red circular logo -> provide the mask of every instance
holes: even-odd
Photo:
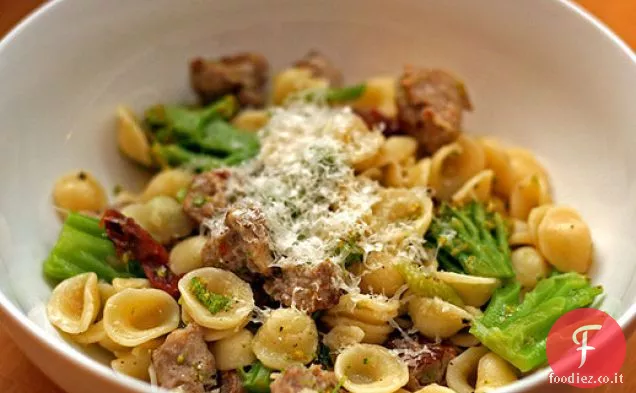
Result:
[[[614,319],[604,312],[589,308],[584,308],[571,311],[558,319],[549,332],[546,345],[548,361],[553,371],[550,375],[550,383],[562,383],[581,388],[591,388],[610,383],[622,383],[622,377],[619,372],[625,358],[626,350],[626,340],[620,327]]]

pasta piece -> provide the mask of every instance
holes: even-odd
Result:
[[[257,332],[254,338],[252,348],[257,358],[267,367],[278,370],[283,370],[295,364],[306,364],[312,361],[318,348],[318,331],[312,318],[298,310],[287,308],[282,308],[271,312],[271,313]]]
[[[394,118],[397,114],[397,107],[395,99],[396,93],[396,81],[394,77],[377,77],[368,79],[365,83],[365,89],[361,97],[350,104],[354,108],[364,110],[374,109],[389,118]]]
[[[362,342],[365,336],[365,332],[360,327],[348,325],[337,325],[326,334],[323,338],[323,343],[333,351],[337,351],[352,345]]]
[[[533,174],[516,183],[510,196],[509,203],[510,216],[522,220],[526,220],[531,210],[538,206],[551,203],[551,197],[548,183],[546,178],[537,174]]]
[[[408,312],[412,319],[414,327],[423,335],[431,339],[446,338],[450,337],[462,329],[468,326],[473,317],[470,313],[459,307],[438,298],[427,298],[417,297],[409,301]]]
[[[101,304],[105,304],[108,299],[117,292],[113,286],[112,285],[105,282],[98,282],[98,288],[100,296],[101,302]]]
[[[483,356],[479,361],[477,371],[477,376],[475,393],[486,393],[491,392],[496,389],[510,384],[518,380],[515,369],[510,364],[494,353],[490,352]]]
[[[483,170],[478,173],[467,181],[460,189],[455,192],[451,198],[451,201],[457,204],[467,203],[474,200],[485,202],[491,197],[492,185],[494,177],[494,172],[491,170]]]
[[[312,70],[304,68],[289,68],[284,70],[274,77],[272,92],[272,100],[275,105],[281,105],[294,93],[310,89],[321,89],[329,86],[329,80],[322,78],[315,78],[312,74]]]
[[[112,286],[115,292],[119,292],[129,288],[138,289],[143,289],[152,287],[149,280],[141,278],[115,278],[112,282]]]
[[[193,179],[193,174],[187,171],[180,169],[167,169],[156,174],[147,185],[140,198],[140,202],[147,202],[156,197],[161,196],[176,198],[181,189],[188,188]]]
[[[242,324],[254,308],[254,300],[252,291],[249,285],[234,274],[225,270],[211,267],[207,267],[191,271],[181,278],[178,285],[181,294],[182,304],[194,321],[201,326],[212,329],[219,330],[235,329]],[[197,297],[190,289],[194,278],[199,280],[208,292],[228,298],[231,302],[228,309],[219,309],[217,313],[212,313]]]
[[[395,162],[390,162],[383,168],[382,173],[382,179],[381,184],[386,187],[395,187],[395,188],[408,186],[408,167],[401,163]]]
[[[362,329],[364,333],[364,337],[361,342],[372,344],[380,344],[386,341],[389,335],[393,332],[394,328],[388,324],[369,324],[349,317],[339,316],[327,315],[322,318],[322,320],[328,327],[333,328],[337,326],[354,326]]]
[[[117,356],[121,357],[130,352],[132,348],[123,346],[115,342],[106,335],[106,337],[97,343],[103,348],[116,355]]]
[[[469,306],[480,307],[488,301],[494,292],[501,284],[499,280],[495,278],[480,277],[450,272],[436,272],[435,277],[448,284],[455,290],[465,304]]]
[[[203,331],[203,337],[206,342],[212,342],[224,339],[236,334],[248,324],[250,320],[249,314],[244,320],[235,327],[227,329],[221,330],[214,329],[202,327]],[[181,312],[181,317],[182,321],[186,324],[193,322],[192,318],[188,313],[186,309],[182,307]]]
[[[65,212],[71,211],[78,212],[101,212],[107,206],[107,198],[106,193],[102,185],[98,182],[94,176],[85,171],[74,171],[64,175],[58,179],[54,185],[53,196],[55,206]]]
[[[511,259],[514,271],[515,271],[516,279],[524,288],[529,289],[534,288],[539,280],[548,276],[551,269],[540,253],[533,247],[529,246],[524,246],[513,251],[511,255]]]
[[[344,388],[353,393],[390,393],[394,392],[407,384],[409,377],[408,366],[400,359],[383,346],[368,344],[356,344],[347,348],[338,355],[335,362],[334,369],[337,378],[343,381]]]
[[[372,251],[367,256],[365,263],[358,264],[351,270],[360,277],[359,287],[363,293],[376,294],[380,294],[391,297],[405,284],[404,278],[396,268],[394,263],[395,257],[387,253],[378,251]]]
[[[562,272],[576,272],[583,273],[587,271],[592,261],[592,243],[591,234],[588,226],[581,218],[577,211],[569,207],[563,206],[554,206],[547,211],[537,230],[537,241],[539,250],[549,263]]]
[[[181,205],[175,199],[165,196],[158,196],[143,204],[134,204],[126,206],[121,210],[122,214],[132,218],[158,241],[165,244],[175,239],[184,237],[191,233],[195,226],[193,221],[185,214]]]
[[[335,130],[333,138],[344,142],[345,153],[349,163],[357,172],[361,172],[372,167],[377,167],[376,162],[381,156],[381,152],[385,142],[385,138],[379,130],[370,130],[364,121],[358,116],[353,116],[352,121],[345,127]]]
[[[382,189],[379,194],[381,200],[372,206],[373,215],[373,222],[372,226],[382,242],[392,244],[398,244],[404,239],[410,236],[422,237],[427,230],[431,222],[433,213],[433,203],[426,190],[422,188],[414,188],[410,189],[398,188],[393,188],[389,189]]]
[[[542,205],[531,210],[527,221],[528,227],[528,231],[530,235],[531,241],[531,245],[538,245],[538,239],[537,235],[539,226],[544,217],[548,210],[554,206],[552,205]]]
[[[431,170],[431,162],[432,162],[430,158],[425,158],[420,160],[415,164],[408,169],[407,174],[407,187],[426,187],[429,185],[429,181]]]
[[[391,299],[384,296],[376,295],[350,294],[341,296],[337,305],[328,310],[327,314],[329,315],[350,317],[369,324],[382,324],[398,316],[399,300],[395,299]]]
[[[474,380],[479,361],[485,354],[489,352],[487,348],[482,346],[474,347],[468,349],[458,356],[450,361],[446,373],[446,380],[448,387],[457,393],[474,393],[474,388],[469,381]]]
[[[54,289],[47,306],[47,315],[50,322],[55,326],[64,332],[71,334],[79,334],[87,331],[96,319],[100,310],[101,303],[99,291],[97,284],[97,275],[91,272],[78,275],[67,279],[58,284]]]
[[[428,385],[421,389],[416,391],[415,393],[457,393],[451,389],[447,387],[441,386],[435,383]]]
[[[434,189],[438,198],[443,200],[447,200],[465,183],[472,177],[484,169],[486,164],[484,149],[474,140],[462,134],[454,143],[441,147],[432,157],[430,182],[430,186]]]
[[[108,300],[104,308],[104,328],[109,338],[116,343],[123,346],[132,347],[145,343],[170,332],[178,327],[180,319],[178,304],[170,295],[163,291],[156,289],[129,289],[117,293]]]
[[[194,236],[183,240],[173,247],[169,255],[169,266],[171,271],[178,275],[184,274],[196,269],[203,267],[203,263],[201,255],[204,246],[207,241],[207,236]]]
[[[255,356],[252,349],[253,334],[248,330],[244,329],[233,335],[210,344],[210,349],[215,359],[217,369],[222,371],[239,369],[251,364],[256,360]]]
[[[163,340],[157,339],[133,348],[130,352],[123,354],[111,362],[111,367],[118,372],[146,382],[150,382],[150,377],[149,370],[152,362],[151,357],[152,350],[160,346]]]
[[[71,335],[71,339],[75,342],[79,344],[85,345],[94,344],[106,338],[106,334],[103,326],[103,322],[101,320],[90,326],[88,330],[82,333],[75,335]]]
[[[378,166],[382,166],[389,163],[401,163],[406,162],[409,158],[414,157],[417,150],[418,144],[415,138],[408,136],[392,136],[386,139],[380,150],[380,156],[375,164]]]
[[[257,131],[264,127],[269,121],[270,116],[266,110],[250,109],[244,109],[237,114],[232,120],[232,125],[240,129],[251,131]]]
[[[495,193],[504,197],[508,198],[511,192],[515,182],[509,155],[507,153],[497,140],[489,138],[480,138],[479,141],[484,150],[486,164],[486,168],[490,169],[494,172],[495,178],[493,184],[493,188]]]
[[[500,198],[496,196],[491,196],[487,203],[487,207],[488,211],[496,212],[502,215],[502,217],[506,217],[510,214],[508,214],[508,209],[506,203]]]
[[[529,226],[525,221],[520,220],[516,219],[511,219],[512,226],[512,230],[510,235],[508,241],[511,246],[527,245],[531,245],[534,243],[532,237]],[[530,212],[532,213],[535,209]]]
[[[116,113],[118,120],[117,140],[119,148],[123,154],[134,161],[147,167],[151,167],[153,163],[150,145],[142,127],[140,123],[130,108],[121,105],[117,107]]]
[[[467,332],[460,332],[450,337],[449,340],[453,345],[464,348],[474,347],[479,345],[482,343],[476,337],[471,334]]]
[[[546,170],[538,161],[533,153],[526,149],[520,148],[510,148],[505,151],[509,157],[510,169],[512,173],[512,181],[513,185],[518,183],[527,178],[533,175],[537,175],[543,178],[548,183],[548,175]]]

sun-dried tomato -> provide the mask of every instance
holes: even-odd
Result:
[[[131,218],[125,216],[117,210],[109,209],[104,212],[100,224],[105,230],[109,238],[115,245],[117,255],[122,258],[134,259],[140,263],[146,276],[154,287],[165,291],[174,297],[178,297],[179,291],[177,286],[180,276],[175,275],[168,267],[169,255],[166,249],[159,243],[144,229]]]

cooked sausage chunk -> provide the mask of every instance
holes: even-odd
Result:
[[[299,365],[295,365],[285,370],[270,386],[271,393],[298,393],[304,391],[327,392],[332,392],[338,385],[338,380],[333,372],[324,370],[319,365],[313,365],[308,368]]]
[[[168,389],[180,387],[184,393],[202,393],[215,384],[215,360],[203,338],[202,328],[192,322],[186,328],[173,331],[162,345],[152,352],[152,364],[155,369],[159,386]]]
[[[229,371],[224,371],[220,372],[220,393],[246,393],[241,380],[237,372],[233,370]]]
[[[407,339],[400,336],[390,339],[387,343],[387,347],[396,349],[399,357],[408,365],[409,371],[409,381],[405,388],[415,391],[431,383],[443,383],[447,367],[449,362],[458,355],[458,349],[454,346],[441,343],[434,343],[429,341],[421,335],[417,334]]]
[[[223,57],[215,60],[208,60],[201,58],[195,58],[190,65],[190,74],[191,84],[203,104],[208,104],[228,94],[234,94],[242,106],[258,107],[263,105],[265,101],[264,89],[267,79],[269,64],[263,55],[256,53],[240,53],[235,55]]]
[[[316,265],[295,265],[282,267],[280,276],[267,280],[264,286],[265,291],[273,298],[288,307],[293,305],[299,309],[308,313],[312,313],[319,310],[327,309],[337,304],[341,293],[337,285],[340,271],[336,265],[328,261],[325,261]]]
[[[318,51],[312,50],[294,64],[295,67],[300,68],[308,69],[312,71],[312,77],[323,78],[329,81],[329,85],[333,87],[338,87],[342,85],[343,81],[343,76],[340,70],[334,67],[330,60]]]
[[[407,67],[398,82],[397,95],[398,115],[400,126],[403,130],[417,138],[420,144],[426,152],[432,154],[442,146],[452,142],[457,138],[461,130],[462,114],[463,110],[471,110],[471,105],[463,84],[445,71],[437,69],[422,69]]]
[[[227,198],[226,193],[228,180],[231,172],[221,169],[200,174],[195,176],[187,192],[183,202],[184,210],[188,215],[201,224],[204,219],[212,217],[227,205]]]
[[[271,266],[273,258],[270,248],[270,238],[264,217],[261,211],[253,207],[233,207],[226,212],[224,223],[225,227],[217,233],[213,233],[202,250],[202,257],[204,265],[217,267],[232,271],[240,277],[247,281],[253,281],[261,275],[266,276],[271,275]]]

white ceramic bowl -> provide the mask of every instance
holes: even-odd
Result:
[[[115,105],[124,102],[139,110],[153,103],[190,99],[186,64],[195,55],[215,56],[250,49],[264,52],[277,69],[313,48],[320,48],[345,70],[350,80],[386,73],[397,74],[405,62],[450,69],[466,81],[477,110],[467,119],[467,130],[491,134],[535,150],[552,173],[558,200],[578,207],[593,229],[597,259],[592,272],[595,280],[605,286],[607,296],[604,307],[615,314],[623,327],[633,326],[636,313],[636,249],[632,230],[636,217],[636,113],[636,60],[626,46],[604,26],[571,3],[554,0],[513,1],[505,0],[350,0],[346,1],[246,0],[177,1],[173,0],[60,0],[46,5],[22,23],[0,43],[0,176],[0,299],[2,320],[17,343],[40,368],[68,392],[147,392],[148,386],[116,374],[64,342],[46,322],[43,309],[51,289],[41,276],[41,263],[55,240],[60,226],[51,206],[50,195],[53,181],[63,172],[81,166],[110,184],[134,185],[141,175],[118,154],[113,133]],[[543,370],[506,389],[511,392],[528,391],[545,383],[547,371]]]

